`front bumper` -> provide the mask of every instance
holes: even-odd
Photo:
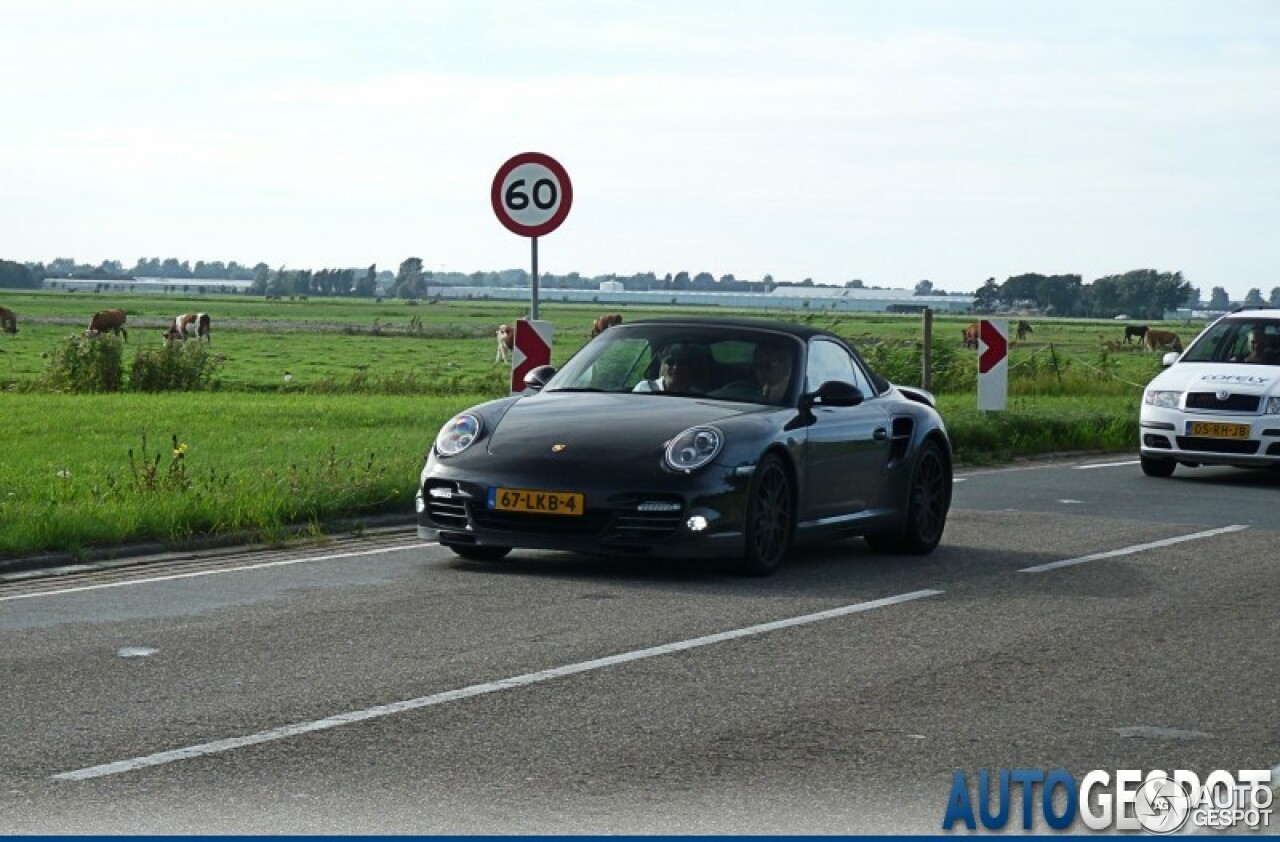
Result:
[[[1144,457],[1171,459],[1188,464],[1258,467],[1280,466],[1280,415],[1201,413],[1179,409],[1162,408],[1144,404],[1140,413],[1140,452]],[[1189,435],[1191,422],[1204,422],[1218,424],[1248,424],[1249,438],[1218,438]]]
[[[423,471],[417,497],[418,536],[447,545],[503,547],[662,558],[705,558],[737,555],[742,552],[746,494],[752,470],[714,465],[692,475],[662,475],[628,478],[597,470],[591,473],[558,472],[553,482],[543,473],[521,473],[486,476],[431,458]],[[497,511],[489,505],[491,487],[582,492],[585,504],[582,514],[570,516]]]

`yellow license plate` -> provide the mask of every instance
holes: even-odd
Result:
[[[1248,439],[1250,435],[1250,424],[1239,424],[1208,422],[1188,422],[1188,436],[1233,439]]]
[[[568,516],[582,516],[584,507],[584,494],[576,492],[557,492],[503,488],[490,488],[489,501],[489,508],[501,511],[519,512]]]

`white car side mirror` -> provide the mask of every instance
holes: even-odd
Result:
[[[1162,359],[1162,366],[1167,368],[1176,363],[1180,356],[1180,352],[1171,352],[1165,354]]]

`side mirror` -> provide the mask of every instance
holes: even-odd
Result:
[[[825,381],[815,392],[804,395],[801,399],[801,406],[805,409],[816,406],[853,407],[864,401],[864,394],[855,385],[841,381]]]
[[[544,388],[556,372],[555,367],[550,365],[541,365],[527,372],[523,380],[525,389],[535,392],[539,391]]]
[[[1180,356],[1180,352],[1170,352],[1165,354],[1162,359],[1162,366],[1166,368],[1171,366],[1176,363]]]

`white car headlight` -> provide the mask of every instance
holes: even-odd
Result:
[[[1272,415],[1280,414],[1280,397],[1269,397],[1267,400],[1265,410],[1265,414]]]
[[[665,453],[665,460],[668,466],[675,470],[686,472],[691,472],[709,463],[719,452],[723,444],[724,436],[716,427],[701,426],[688,429],[678,435],[669,443]]]
[[[481,422],[477,416],[467,413],[462,413],[452,418],[442,428],[435,439],[435,447],[438,454],[445,457],[457,455],[463,451],[479,438],[482,428]]]
[[[1178,408],[1182,392],[1178,391],[1147,390],[1144,395],[1144,402],[1149,405],[1152,405],[1164,408]]]

